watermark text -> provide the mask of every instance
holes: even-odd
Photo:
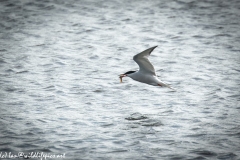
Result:
[[[0,152],[0,159],[9,159],[7,158],[12,159],[37,159],[41,160],[54,159],[52,158],[57,159],[65,159],[66,157],[65,153],[61,154],[56,154],[40,152],[31,152],[27,153],[23,152],[14,153],[10,152]]]

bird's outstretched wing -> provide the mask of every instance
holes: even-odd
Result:
[[[151,74],[156,76],[155,70],[153,65],[151,63],[148,58],[151,53],[157,46],[155,46],[150,48],[146,50],[145,50],[142,52],[134,56],[133,59],[139,66],[140,70],[138,71],[143,72],[145,73],[143,74]]]

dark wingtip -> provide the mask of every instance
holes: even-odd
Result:
[[[153,48],[152,46],[150,53],[149,53],[150,55],[152,51],[157,47],[159,46],[154,46]]]

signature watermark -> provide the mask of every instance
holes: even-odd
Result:
[[[57,159],[64,159],[66,158],[65,153],[61,154],[55,154],[40,152],[31,152],[27,153],[23,152],[19,152],[16,154],[15,154],[11,152],[0,152],[0,159],[18,159],[16,158],[25,159],[37,159],[41,160],[54,159],[52,158]]]

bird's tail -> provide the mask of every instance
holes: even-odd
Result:
[[[170,86],[167,87],[173,90],[171,91],[178,91]]]
[[[164,83],[158,84],[158,85],[162,87],[166,87],[172,89],[174,91],[176,91],[176,89],[172,88],[170,85]]]

